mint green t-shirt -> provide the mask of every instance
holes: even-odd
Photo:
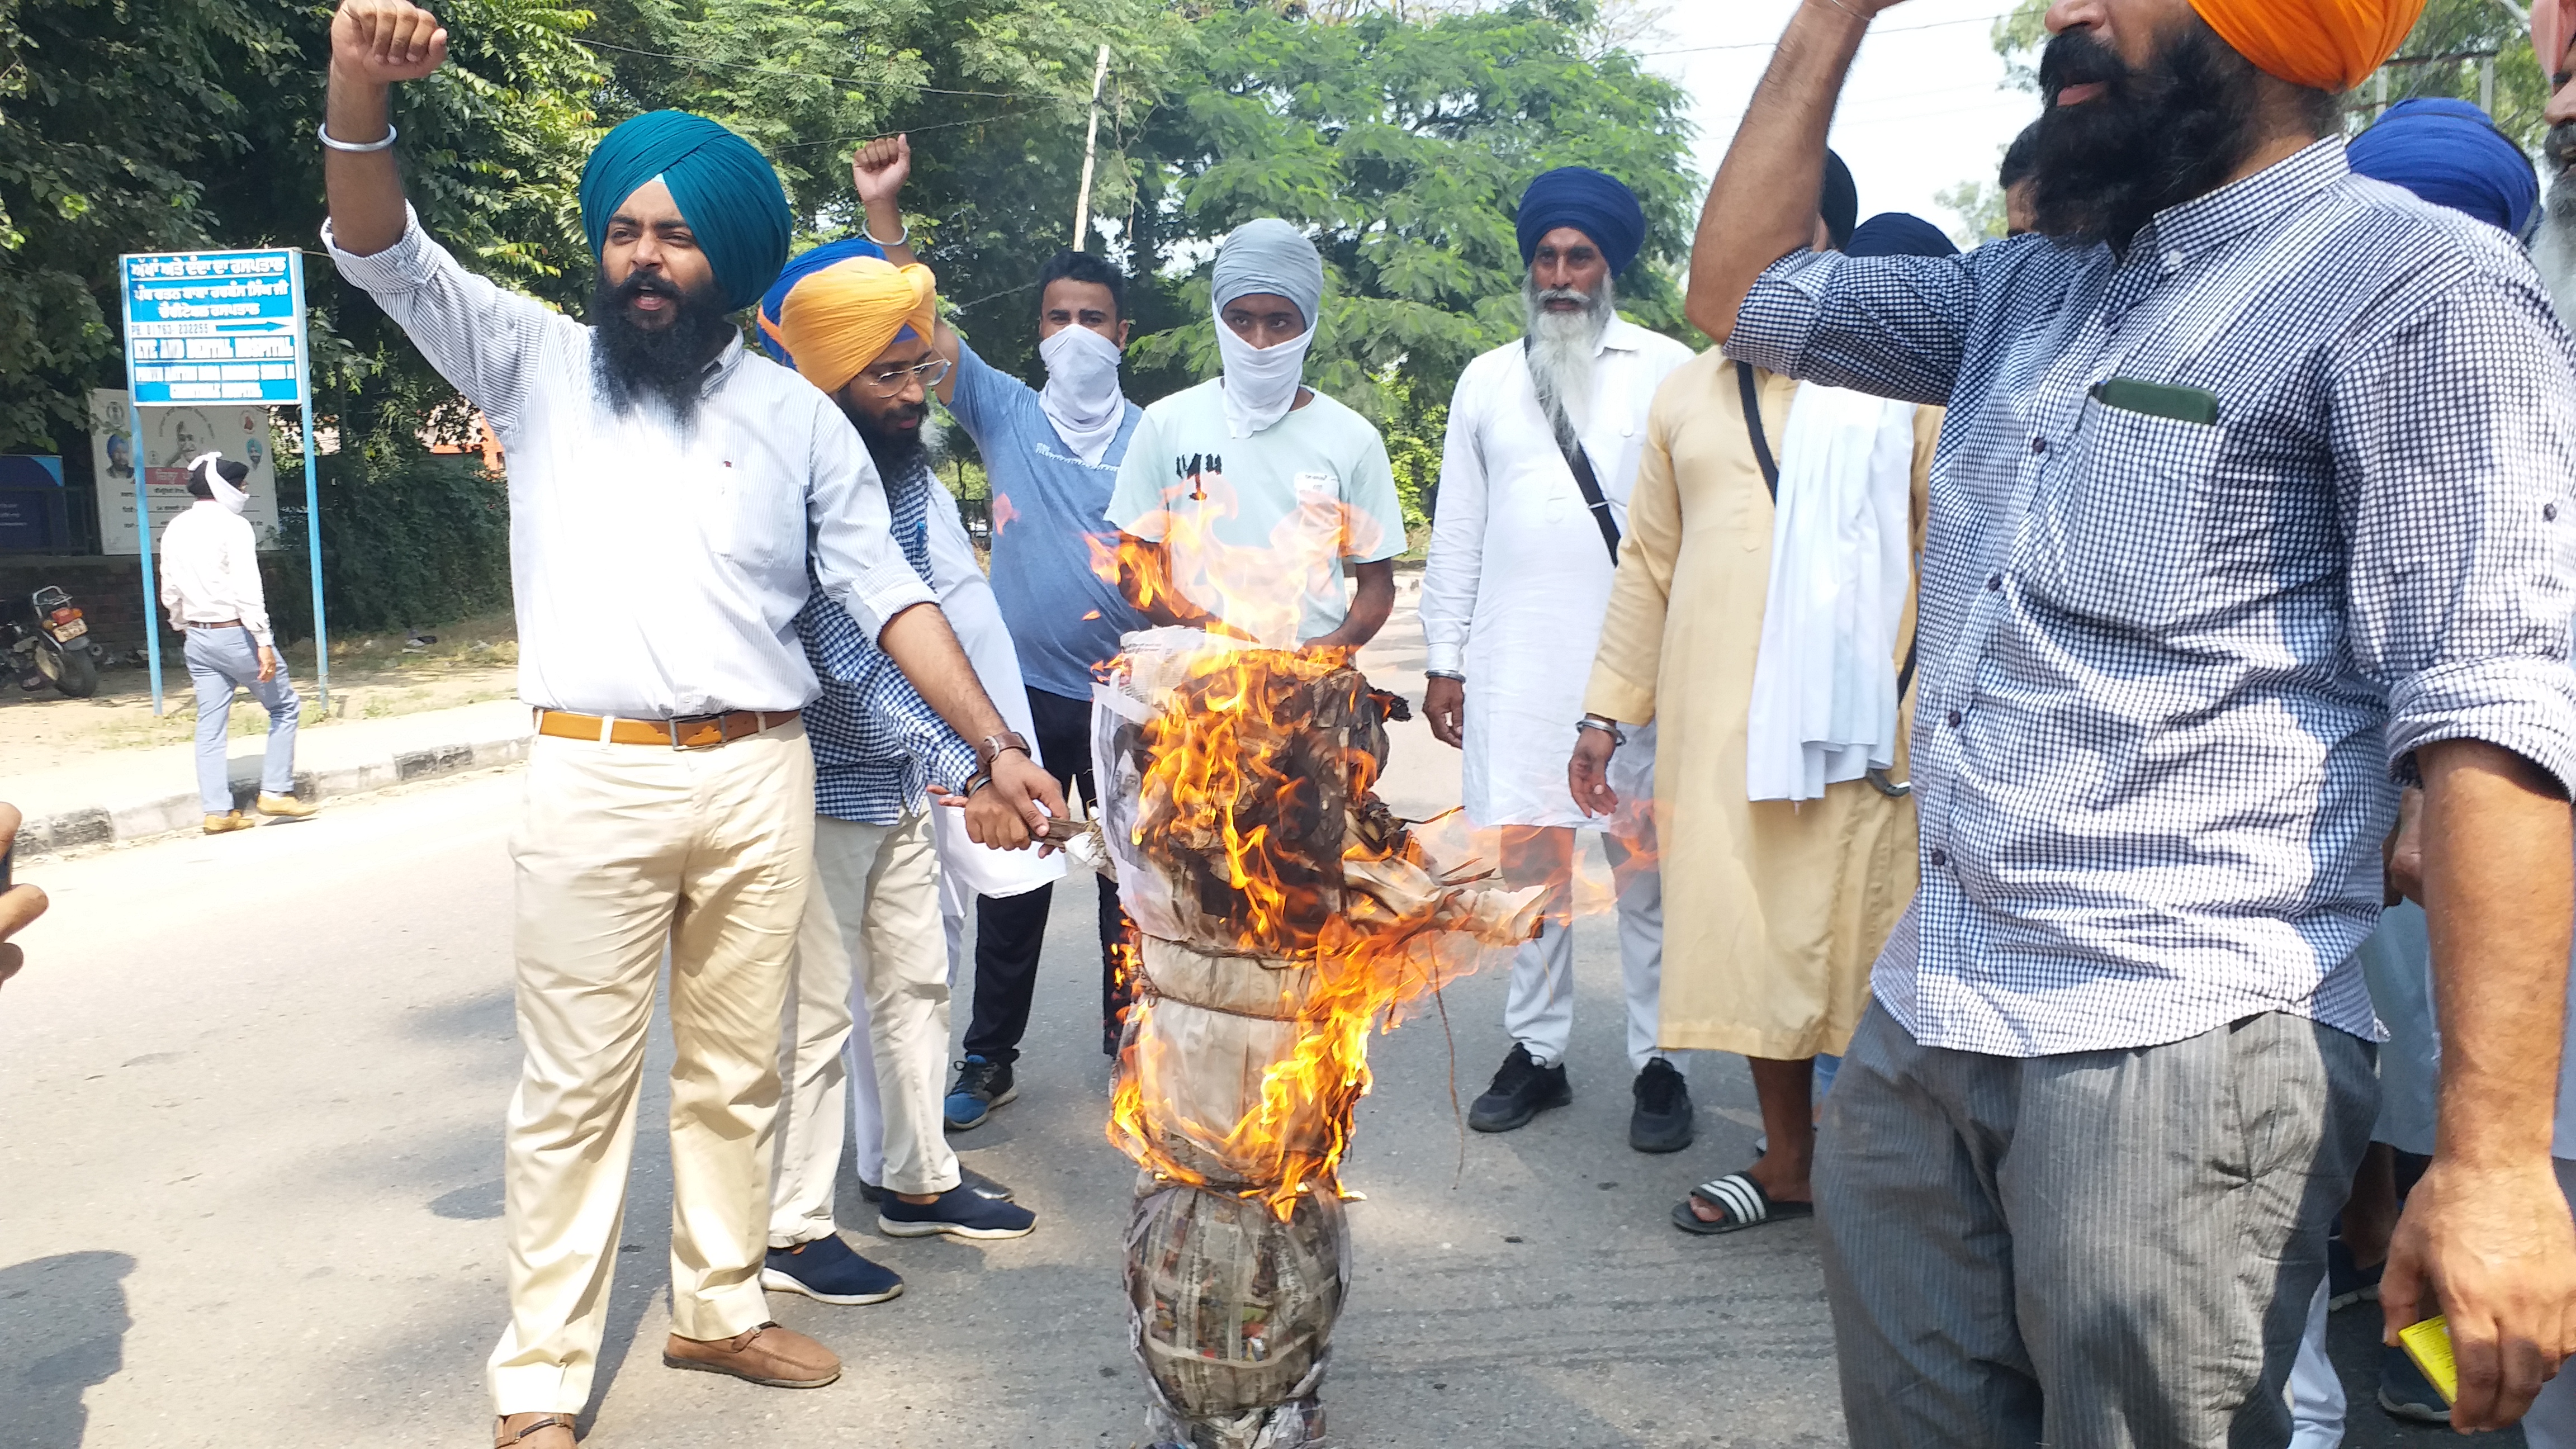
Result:
[[[1123,532],[1166,544],[1175,584],[1190,600],[1271,647],[1290,647],[1338,628],[1347,613],[1342,564],[1390,559],[1406,548],[1401,509],[1383,440],[1366,419],[1320,392],[1269,428],[1244,439],[1229,436],[1219,380],[1212,380],[1146,406],[1125,454],[1105,516]]]

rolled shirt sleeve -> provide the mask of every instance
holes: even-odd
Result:
[[[1952,258],[1853,258],[1830,252],[1797,252],[1778,260],[1759,277],[1740,308],[1725,354],[1792,377],[1918,403],[1947,404],[1956,383],[1976,304],[1979,253],[1997,251],[1993,245]]]
[[[2327,438],[2336,460],[2338,513],[2349,546],[2350,644],[2354,665],[2388,691],[2387,753],[2393,777],[2411,784],[2419,748],[2450,739],[2474,739],[2521,754],[2576,792],[2576,671],[2570,670],[2571,562],[2576,562],[2576,360],[2543,295],[2522,280],[2480,271],[2386,329],[2359,329],[2332,364]]]
[[[811,558],[816,586],[843,608],[873,642],[895,615],[917,605],[937,602],[933,589],[908,562],[891,534],[891,519],[882,484],[860,440],[845,419],[836,415],[815,420],[812,483],[808,498]],[[813,403],[818,409],[833,410],[830,400],[817,393]]]

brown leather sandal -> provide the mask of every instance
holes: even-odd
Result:
[[[514,1449],[525,1444],[528,1449],[541,1449],[530,1441],[534,1436],[552,1429],[561,1429],[566,1435],[565,1445],[575,1443],[577,1435],[574,1416],[560,1413],[524,1413],[502,1416],[496,1422],[494,1449]]]

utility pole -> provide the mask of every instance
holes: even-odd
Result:
[[[1094,174],[1100,102],[1111,52],[1110,46],[1104,41],[1098,51],[1085,150],[1071,244],[1072,250],[1083,251],[1088,225],[1089,203]]]

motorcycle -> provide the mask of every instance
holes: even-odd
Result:
[[[48,585],[37,589],[23,601],[14,598],[0,602],[0,655],[4,653],[20,687],[32,692],[49,685],[69,698],[89,698],[97,691],[101,650],[90,634],[83,612],[61,588]]]

